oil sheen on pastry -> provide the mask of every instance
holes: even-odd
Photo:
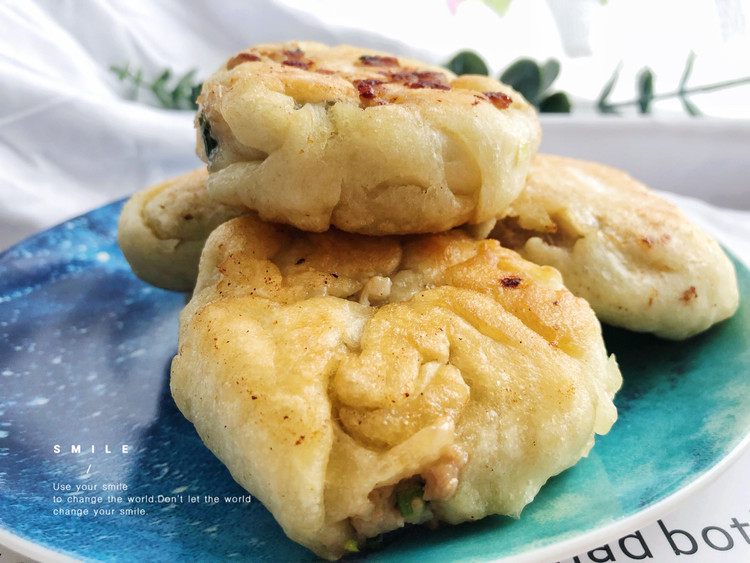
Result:
[[[605,350],[599,322],[587,303],[569,292],[554,268],[535,265],[491,239],[477,241],[460,229],[433,235],[374,237],[339,232],[311,233],[260,221],[249,215],[224,223],[212,233],[204,248],[196,290],[180,317],[179,350],[172,364],[171,389],[177,405],[237,481],[268,508],[290,538],[325,558],[335,559],[372,537],[407,524],[440,521],[454,524],[500,513],[518,516],[548,478],[575,464],[593,446],[596,434],[607,433],[617,416],[612,399],[622,380],[616,362]]]

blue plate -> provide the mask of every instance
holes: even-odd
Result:
[[[37,552],[63,554],[79,560],[118,561],[313,561],[314,555],[287,539],[263,505],[250,499],[203,444],[171,400],[168,383],[169,364],[176,350],[177,321],[185,296],[152,288],[133,276],[116,243],[116,226],[122,202],[117,202],[40,234],[0,254],[0,543],[34,547]],[[383,549],[351,558],[378,561],[422,560],[443,561],[467,560],[482,561],[543,554],[559,558],[559,548],[571,549],[576,538],[594,538],[597,531],[633,531],[634,518],[692,489],[745,446],[750,429],[750,307],[750,273],[737,264],[742,303],[735,317],[682,344],[614,329],[604,329],[608,348],[617,355],[626,383],[616,399],[620,417],[610,434],[599,438],[591,456],[550,481],[518,521],[500,516],[436,531],[412,527],[385,536]]]

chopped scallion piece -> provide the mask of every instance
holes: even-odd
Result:
[[[397,490],[395,494],[397,506],[400,513],[404,518],[408,518],[414,516],[415,512],[415,499],[419,499],[420,503],[423,496],[423,486],[418,483],[414,483],[400,490]]]

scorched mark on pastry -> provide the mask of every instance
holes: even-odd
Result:
[[[495,107],[499,109],[505,109],[512,104],[512,98],[506,94],[502,92],[484,92],[484,94]]]
[[[513,276],[511,277],[505,277],[501,279],[501,286],[508,288],[515,288],[519,286],[523,278]]]
[[[375,79],[354,80],[353,84],[357,90],[359,94],[360,98],[364,98],[366,100],[371,100],[376,98],[377,94],[375,88],[383,83],[382,81]]]
[[[414,89],[432,89],[447,90],[451,89],[446,75],[438,72],[428,71],[401,71],[397,72],[382,72],[383,79],[368,78],[351,81],[357,90],[361,99],[368,102],[374,102],[378,104],[392,103],[396,100],[390,96],[387,85],[396,85]]]
[[[373,55],[363,55],[359,57],[357,64],[361,66],[375,66],[379,67],[386,66],[399,66],[399,62],[396,57]]]
[[[290,66],[307,70],[310,67],[311,63],[307,61],[296,60],[294,59],[290,59],[288,60],[282,61],[282,65]]]
[[[262,60],[258,55],[251,53],[244,52],[238,54],[227,62],[227,69],[231,70],[241,63],[245,62],[258,62]]]
[[[449,90],[450,86],[446,75],[442,73],[431,71],[402,71],[404,72],[391,73],[389,82],[400,84],[413,89],[426,88],[434,89]]]
[[[695,286],[692,286],[683,292],[681,299],[685,304],[687,304],[694,299],[696,299],[698,296]]]

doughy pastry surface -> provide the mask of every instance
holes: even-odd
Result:
[[[716,241],[689,221],[680,210],[625,173],[604,165],[562,157],[541,154],[536,156],[526,188],[501,217],[492,235],[533,262],[550,265],[561,271],[566,286],[575,294],[586,299],[603,322],[672,339],[685,339],[732,315],[738,306],[739,298],[734,266]]]
[[[264,220],[289,224],[308,231],[325,231],[330,225],[351,232],[378,235],[444,231],[463,223],[480,223],[494,218],[519,194],[542,135],[535,109],[513,89],[485,76],[456,76],[443,68],[384,53],[347,46],[330,47],[311,41],[256,46],[234,55],[204,83],[197,120],[199,154],[209,165],[208,191],[221,202],[255,209]]]
[[[194,288],[200,254],[207,237],[215,227],[227,220],[247,212],[245,208],[238,208],[218,203],[209,197],[206,188],[207,170],[204,167],[137,192],[126,202],[121,213],[118,226],[118,243],[133,272],[145,281],[161,288],[177,291],[190,291]]]
[[[329,559],[339,558],[352,543],[404,525],[433,519],[454,524],[496,513],[518,515],[548,478],[573,465],[592,448],[595,433],[606,433],[617,417],[612,399],[622,380],[615,360],[605,352],[598,321],[586,302],[565,290],[557,270],[532,264],[493,240],[476,241],[461,231],[406,237],[370,237],[339,232],[311,233],[259,221],[248,215],[224,223],[212,233],[203,251],[196,291],[180,317],[179,351],[172,364],[171,390],[178,407],[195,426],[205,443],[230,470],[234,478],[270,510],[289,537]],[[415,486],[423,488],[413,514],[405,516],[396,508],[400,490]]]

